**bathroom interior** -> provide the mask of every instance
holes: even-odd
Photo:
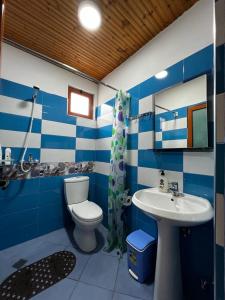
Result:
[[[85,300],[224,300],[224,217],[225,65],[225,0],[219,0],[39,0],[1,0],[0,29],[0,230],[0,299]]]

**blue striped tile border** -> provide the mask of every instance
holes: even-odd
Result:
[[[62,136],[48,135],[42,134],[41,139],[41,148],[58,149],[71,149],[75,150],[75,145],[76,139],[73,137],[66,137]]]

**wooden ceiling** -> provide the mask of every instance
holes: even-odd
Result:
[[[99,1],[102,12],[103,18],[102,26],[98,31],[90,33],[81,27],[77,19],[78,0],[6,0],[5,30],[4,37],[51,58],[75,68],[97,79],[101,79],[104,77],[128,58],[188,9],[199,0],[103,0]]]

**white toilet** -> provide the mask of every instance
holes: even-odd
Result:
[[[75,223],[75,227],[73,235],[76,242],[80,249],[85,252],[89,252],[94,250],[97,245],[96,239],[95,230],[101,222],[103,218],[103,214],[102,210],[98,205],[93,202],[87,200],[88,196],[89,184],[89,177],[85,176],[79,176],[75,177],[64,179],[64,189],[68,208]]]

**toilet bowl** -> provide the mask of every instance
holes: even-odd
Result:
[[[81,250],[85,252],[91,252],[96,248],[97,244],[95,230],[102,221],[103,217],[103,213],[101,208],[95,203],[87,200],[88,195],[89,183],[89,177],[85,176],[79,176],[75,177],[64,179],[64,187],[67,204],[68,209],[70,213],[75,224],[75,227],[73,235],[76,243]]]

